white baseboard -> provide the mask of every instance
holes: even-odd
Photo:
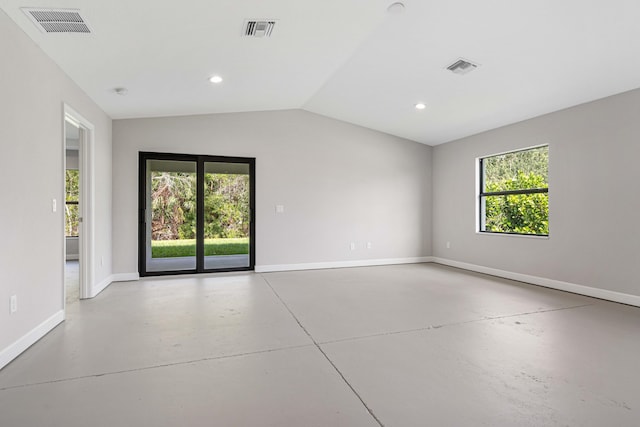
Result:
[[[122,273],[120,274],[114,274],[109,276],[95,286],[93,288],[91,294],[89,298],[93,298],[103,291],[107,287],[113,282],[132,281],[139,280],[139,273]]]
[[[410,258],[376,259],[345,261],[310,263],[274,265],[255,265],[255,272],[259,273],[287,271],[308,270],[324,269],[373,266],[387,265],[406,264],[423,263],[432,261],[432,257],[412,257]]]
[[[0,352],[0,369],[1,369],[8,364],[25,350],[35,343],[65,319],[65,315],[64,310],[60,310],[12,344]]]
[[[93,286],[90,293],[89,298],[94,298],[113,282],[112,275],[109,276],[99,283]]]
[[[432,262],[490,275],[532,284],[554,289],[596,298],[640,307],[640,296],[636,295],[622,293],[614,291],[597,288],[535,276],[501,270],[472,264],[436,257],[432,257]]]
[[[110,279],[114,282],[132,281],[136,281],[140,279],[139,275],[140,274],[136,272],[134,273],[125,273],[113,274]]]

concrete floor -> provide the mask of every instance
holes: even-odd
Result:
[[[25,426],[523,426],[640,426],[640,309],[431,264],[410,265],[261,274],[222,274],[196,277],[164,278],[114,284],[97,297],[68,306],[68,320],[0,372],[0,426]]]
[[[79,301],[79,261],[75,260],[69,260],[65,262],[65,294],[66,304],[69,305]]]

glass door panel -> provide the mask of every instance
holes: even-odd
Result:
[[[190,161],[146,159],[146,205],[145,214],[146,272],[156,272],[196,270],[196,264],[197,190],[197,161]]]
[[[249,163],[236,163],[204,161],[204,201],[204,270],[213,270],[243,268],[250,268],[251,224],[250,196],[251,192],[250,167]]]

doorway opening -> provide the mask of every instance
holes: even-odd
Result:
[[[255,189],[255,158],[247,158],[141,152],[139,160],[139,271],[141,276],[212,272],[253,270],[255,262],[255,223],[254,219]]]
[[[64,181],[63,185],[64,203],[60,203],[64,208],[63,223],[64,237],[63,242],[64,276],[63,301],[65,307],[79,300],[92,297],[93,267],[93,156],[92,148],[93,142],[94,126],[72,108],[65,104],[63,122],[63,171]]]
[[[64,270],[65,302],[67,306],[76,302],[80,299],[80,205],[80,144],[81,130],[77,123],[65,118],[65,191],[64,214],[65,246],[65,266]]]

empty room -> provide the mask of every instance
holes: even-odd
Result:
[[[640,228],[635,223],[640,211],[640,63],[640,3],[631,0],[591,1],[245,0],[125,1],[69,0],[0,0],[0,155],[3,237],[0,249],[0,426],[640,426]]]

